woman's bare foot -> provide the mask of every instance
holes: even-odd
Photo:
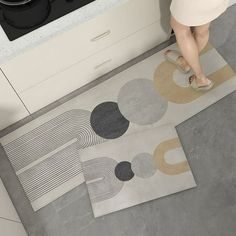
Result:
[[[186,71],[190,70],[191,68],[183,56],[182,55],[178,57],[176,61],[178,64],[180,66]],[[170,52],[171,52],[170,48],[169,50],[165,51],[165,55],[166,55]]]
[[[205,77],[205,78],[200,77],[200,82],[198,77],[198,80],[195,74],[193,74],[193,75],[189,77],[189,81],[190,85],[194,90],[199,91],[205,91],[209,90],[214,86],[214,82]]]

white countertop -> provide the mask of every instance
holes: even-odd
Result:
[[[110,8],[128,1],[129,0],[95,0],[95,1],[66,15],[35,30],[13,41],[9,41],[1,26],[0,29],[0,64],[8,60],[27,49],[34,47],[39,44],[73,27],[78,24],[88,20],[100,14],[106,10]]]

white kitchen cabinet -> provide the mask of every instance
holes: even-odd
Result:
[[[6,114],[2,122],[4,127],[9,123],[8,116],[12,119],[10,123],[28,115],[20,100],[21,99],[29,112],[32,113],[57,100],[126,62],[166,40],[170,37],[171,32],[171,28],[169,24],[169,7],[171,0],[130,0],[125,3],[111,9],[93,19],[79,25],[68,31],[56,36],[42,44],[21,54],[1,65],[0,67],[16,91],[20,98],[15,97],[14,103],[18,109],[15,114]],[[9,103],[4,103],[6,108],[9,109]],[[0,99],[5,98],[0,93]]]
[[[158,44],[168,39],[171,30],[167,22],[165,26],[160,24],[160,19],[154,23],[130,36],[92,56],[81,62],[79,62],[71,67],[55,75],[33,87],[19,94],[29,110],[32,113],[61,97],[84,85],[98,77],[108,72],[135,57],[152,48]]]
[[[27,110],[9,83],[4,75],[0,69],[0,130],[21,119],[29,115],[28,111]]]
[[[157,4],[158,0],[129,0],[128,2],[111,9],[100,15],[82,24],[80,24],[72,29],[59,35],[36,47],[16,57],[0,66],[18,93],[21,93],[43,81],[71,67],[75,64],[121,40],[141,29],[160,19],[161,15],[168,12],[163,10],[162,4]]]

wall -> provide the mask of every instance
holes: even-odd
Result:
[[[236,0],[230,0],[230,5],[232,5],[236,3]]]

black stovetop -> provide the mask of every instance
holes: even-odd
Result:
[[[9,40],[12,41],[30,32],[59,18],[75,10],[92,2],[96,0],[52,0],[50,3],[50,11],[48,17],[39,25],[24,29],[22,29],[16,28],[10,25],[1,17],[0,22],[0,24],[5,32]]]

